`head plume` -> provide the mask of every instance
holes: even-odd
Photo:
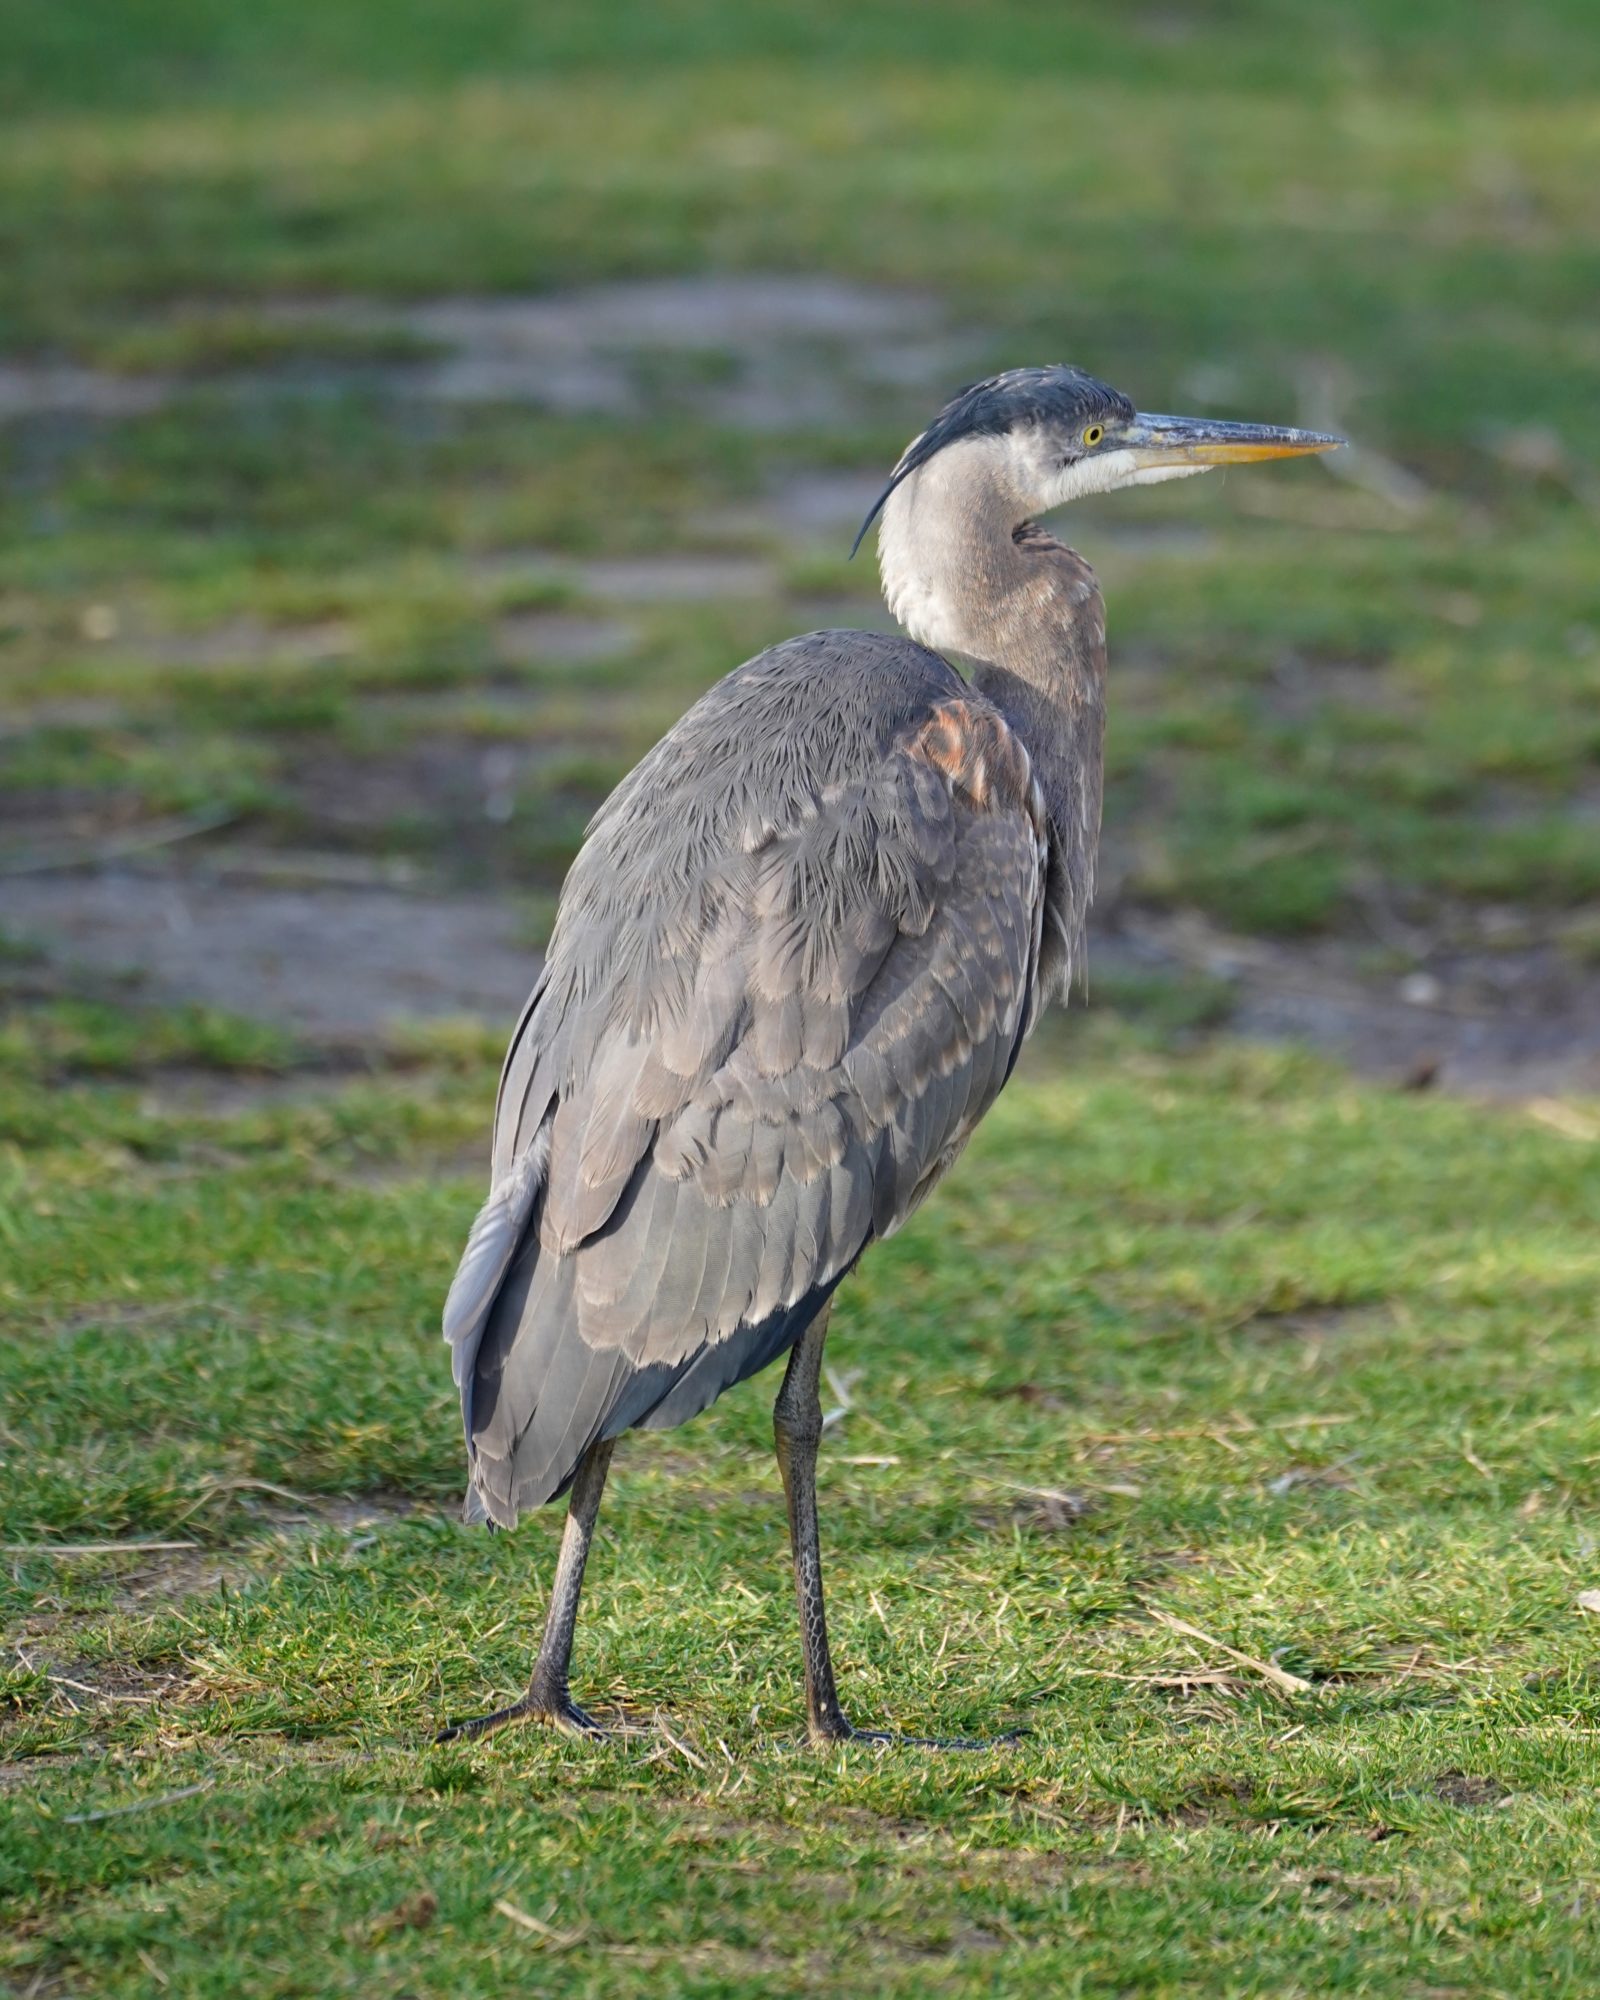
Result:
[[[1118,391],[1070,364],[1009,370],[963,388],[908,447],[860,527],[850,552],[852,557],[883,506],[901,482],[930,461],[942,448],[963,438],[1002,435],[1027,427],[1076,427],[1099,420],[1130,420],[1135,414],[1133,403]]]

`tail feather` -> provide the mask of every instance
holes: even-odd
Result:
[[[507,1175],[497,1182],[475,1220],[443,1310],[443,1337],[453,1350],[453,1373],[462,1401],[463,1420],[469,1453],[473,1436],[472,1387],[477,1352],[497,1295],[526,1232],[547,1172],[549,1156],[549,1128],[547,1123]]]

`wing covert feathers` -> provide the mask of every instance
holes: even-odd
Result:
[[[1024,746],[1003,717],[933,656],[903,640],[823,633],[763,655],[710,692],[603,806],[569,878],[545,971],[508,1054],[496,1120],[496,1182],[471,1234],[444,1315],[466,1420],[475,1510],[504,1525],[565,1488],[589,1444],[633,1425],[678,1423],[789,1346],[869,1241],[898,1228],[957,1155],[1003,1083],[1036,1010],[1049,848],[1044,810]]]

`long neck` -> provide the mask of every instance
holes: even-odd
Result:
[[[1093,886],[1101,814],[1106,664],[1104,609],[1095,574],[1079,556],[1027,521],[1025,502],[1007,487],[994,453],[977,441],[949,446],[894,491],[885,507],[880,537],[880,568],[888,606],[914,639],[971,663],[973,684],[1012,722],[1028,751],[1044,796],[1054,838],[1050,902],[1067,956],[1075,959]]]

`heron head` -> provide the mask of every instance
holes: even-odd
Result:
[[[1062,364],[1007,371],[963,389],[907,448],[856,536],[852,555],[891,493],[954,446],[981,453],[989,480],[1017,510],[1018,519],[1046,512],[1079,497],[1190,476],[1219,466],[1323,452],[1345,443],[1335,436],[1290,428],[1140,413],[1125,395],[1074,366]]]

